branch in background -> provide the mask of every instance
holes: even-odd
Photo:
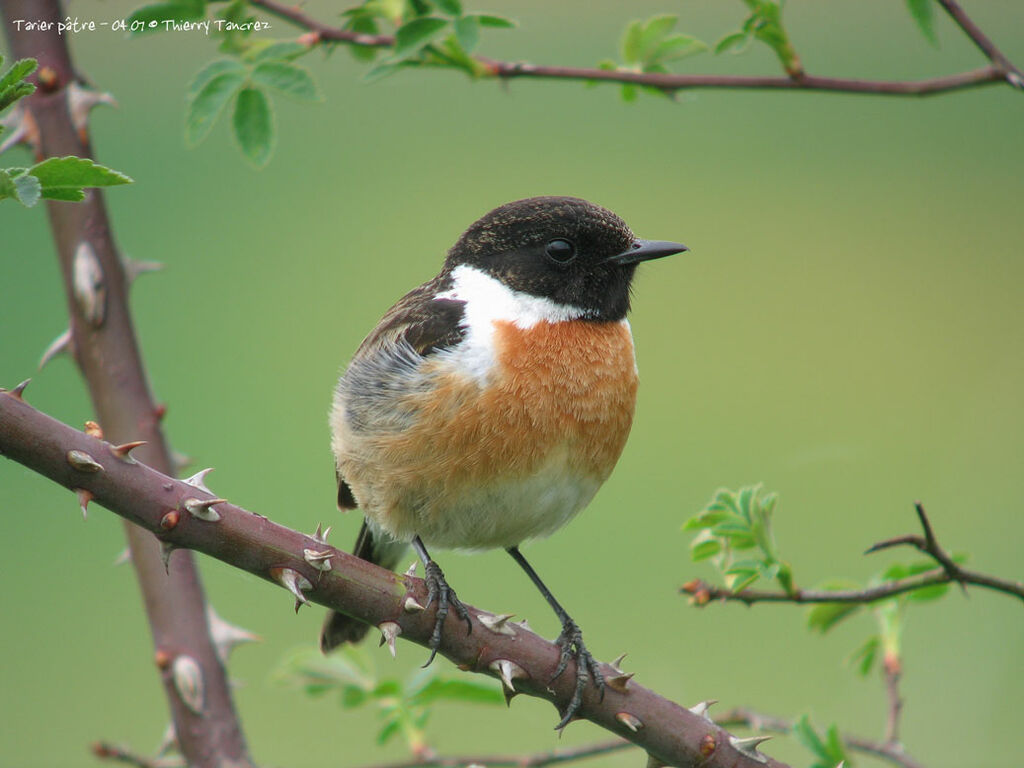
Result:
[[[915,502],[915,508],[925,536],[911,535],[901,536],[879,542],[870,547],[865,555],[900,545],[912,546],[937,561],[940,567],[920,574],[887,582],[861,590],[809,590],[795,589],[791,592],[743,589],[738,592],[697,579],[692,580],[681,587],[681,592],[689,594],[696,605],[703,606],[713,600],[742,602],[748,605],[760,602],[793,603],[844,603],[867,604],[928,587],[956,582],[966,589],[968,584],[1012,595],[1024,600],[1024,583],[1002,579],[961,568],[938,543],[921,502]]]
[[[296,608],[310,601],[338,610],[379,628],[391,646],[398,635],[427,647],[433,630],[433,613],[423,610],[427,593],[421,580],[402,576],[330,547],[321,536],[303,535],[216,497],[201,485],[201,474],[190,483],[176,480],[141,463],[89,433],[77,431],[37,411],[23,401],[20,389],[0,395],[0,453],[68,488],[87,492],[95,501],[156,535],[172,566],[183,553],[171,555],[175,549],[193,549],[284,587],[294,596]],[[783,768],[783,764],[756,751],[753,745],[733,737],[704,717],[664,698],[633,681],[614,665],[604,665],[603,672],[608,685],[602,700],[591,687],[585,693],[579,715],[645,749],[662,764],[696,768]],[[467,634],[461,622],[446,623],[439,652],[463,669],[501,679],[508,695],[524,693],[544,699],[563,709],[573,694],[574,678],[571,670],[551,681],[560,656],[559,647],[521,626],[471,607],[472,632]],[[165,594],[173,588],[165,578],[160,588]]]
[[[1020,73],[952,0],[938,0],[961,28],[979,47],[990,61],[989,66],[952,75],[913,81],[885,81],[814,76],[798,71],[787,77],[745,76],[699,74],[677,74],[534,65],[520,62],[507,62],[479,56],[474,57],[486,75],[502,79],[523,78],[546,78],[589,82],[596,81],[650,86],[668,93],[698,88],[719,89],[779,89],[809,91],[823,91],[902,96],[935,94],[1001,82],[1020,88],[1024,86]],[[295,6],[288,6],[273,0],[250,0],[250,4],[308,31],[314,36],[313,43],[332,41],[367,47],[392,47],[396,43],[394,35],[361,33],[324,24],[314,19]]]
[[[883,667],[888,703],[886,726],[886,743],[892,745],[899,745],[899,725],[903,702],[901,697],[899,685],[902,672],[902,665],[899,657],[886,657],[883,662]]]
[[[759,713],[747,708],[736,708],[714,719],[721,727],[732,728],[743,726],[759,732],[792,733],[794,722],[785,719]],[[843,733],[841,737],[845,745],[852,751],[860,752],[880,758],[905,768],[923,768],[923,766],[904,752],[902,745],[889,742],[880,743]]]
[[[170,474],[173,461],[159,423],[163,412],[151,397],[127,302],[130,277],[117,251],[101,191],[93,189],[81,203],[47,202],[50,225],[59,259],[70,318],[69,346],[87,383],[95,412],[110,438],[119,443],[140,439],[146,442],[135,455]],[[164,572],[158,544],[148,532],[128,523],[125,530],[153,636],[156,662],[165,690],[179,747],[190,765],[202,768],[231,764],[239,767],[250,765],[244,737],[234,709],[226,674],[210,634],[202,587],[192,559],[186,555],[178,557],[168,574]],[[57,33],[65,12],[57,0],[2,0],[2,11],[8,25],[11,49],[16,58],[36,58],[39,62],[37,91],[23,101],[23,120],[31,123],[39,157],[91,157],[88,132],[88,110],[104,98],[77,85],[66,37]],[[38,18],[49,31],[14,31],[13,19]],[[190,685],[201,682],[198,695]],[[125,461],[130,447],[122,448]]]

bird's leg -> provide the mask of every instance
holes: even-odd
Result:
[[[468,611],[455,592],[448,584],[440,567],[432,560],[419,536],[415,536],[412,541],[413,548],[424,565],[426,583],[428,591],[427,608],[437,599],[435,622],[429,645],[431,653],[424,667],[428,666],[434,659],[440,644],[443,625],[450,608],[453,608],[458,616],[467,623],[468,633],[472,632],[472,625]]]
[[[518,549],[518,547],[511,547],[506,550],[524,570],[551,606],[562,623],[562,630],[556,642],[561,651],[559,662],[551,679],[554,682],[565,670],[571,657],[576,663],[576,678],[574,692],[560,722],[556,726],[556,730],[565,727],[576,714],[582,703],[582,695],[587,683],[588,674],[593,681],[603,700],[605,683],[598,664],[584,645],[580,628],[559,603]]]

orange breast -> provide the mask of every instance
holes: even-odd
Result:
[[[636,397],[637,379],[631,335],[627,324],[571,321],[555,323],[541,322],[526,330],[507,322],[495,322],[494,345],[498,364],[486,383],[453,371],[450,362],[440,356],[426,365],[425,373],[433,378],[437,388],[404,396],[403,407],[416,414],[415,426],[397,435],[389,435],[377,444],[378,467],[389,467],[388,483],[404,487],[417,496],[437,499],[459,493],[458,489],[509,478],[528,477],[539,469],[555,450],[566,451],[567,469],[576,475],[603,481],[611,472],[625,444],[632,421]]]

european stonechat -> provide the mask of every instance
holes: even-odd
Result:
[[[343,510],[358,508],[366,515],[353,554],[393,569],[410,543],[424,564],[430,604],[437,604],[430,659],[434,659],[449,608],[470,625],[468,614],[425,546],[474,550],[503,547],[523,568],[562,621],[557,678],[574,659],[577,687],[558,727],[564,726],[579,708],[588,675],[603,695],[604,680],[577,627],[520,552],[520,542],[553,533],[587,505],[611,472],[622,451],[632,423],[637,389],[637,371],[629,322],[630,286],[638,263],[688,250],[676,242],[638,240],[621,218],[600,206],[572,197],[536,197],[502,205],[472,224],[451,248],[439,275],[399,299],[362,343],[336,387],[330,418],[338,484],[338,505]],[[323,651],[363,638],[369,626],[332,611],[325,621],[320,640]]]

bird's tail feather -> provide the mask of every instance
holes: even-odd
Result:
[[[395,541],[385,534],[373,533],[364,520],[353,549],[355,556],[386,568],[393,569],[397,566],[408,548],[408,543]],[[332,611],[328,611],[320,635],[320,648],[324,654],[345,643],[356,643],[362,640],[370,629],[369,625],[346,615]]]

